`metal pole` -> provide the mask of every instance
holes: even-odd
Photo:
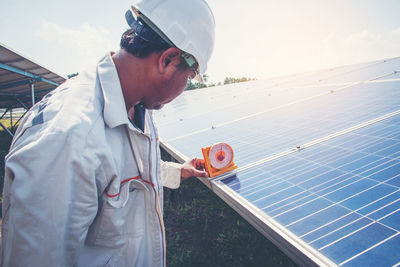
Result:
[[[12,130],[12,108],[10,108],[10,127]]]
[[[35,94],[34,83],[31,83],[31,88],[32,102],[32,106],[35,105]]]
[[[15,96],[15,99],[27,110],[29,110],[29,108],[19,99]]]
[[[19,125],[17,124],[22,120],[25,115],[25,114],[30,110],[26,109],[23,115],[19,118],[15,124],[15,125]]]
[[[3,118],[8,111],[9,110],[8,107],[0,117],[0,120]]]

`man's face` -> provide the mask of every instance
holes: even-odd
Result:
[[[166,104],[170,102],[174,99],[181,94],[186,86],[188,79],[193,79],[196,75],[194,71],[190,68],[183,71],[177,68],[175,72],[171,77],[171,78],[166,81],[164,81],[154,88],[153,93],[149,96],[145,97],[142,101],[147,109],[153,109],[157,110],[162,108]]]

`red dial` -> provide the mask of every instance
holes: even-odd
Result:
[[[217,143],[212,146],[209,152],[209,155],[210,163],[214,168],[218,169],[222,169],[229,165],[233,160],[233,151],[231,147],[227,144],[225,143]]]

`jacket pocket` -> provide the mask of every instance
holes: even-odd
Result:
[[[131,238],[144,235],[146,219],[145,204],[145,194],[149,189],[139,180],[131,180],[121,184],[119,193],[116,195],[106,195],[100,212],[93,223],[90,230],[93,236],[88,238],[94,245],[112,248],[121,247]]]

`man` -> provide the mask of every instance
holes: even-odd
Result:
[[[3,196],[3,229],[1,266],[165,266],[165,235],[162,210],[163,196],[163,186],[178,188],[180,181],[193,176],[207,176],[202,160],[194,159],[182,165],[160,161],[158,136],[149,110],[158,109],[178,96],[183,90],[188,80],[204,72],[213,47],[215,26],[212,12],[203,0],[144,0],[125,14],[130,28],[121,38],[121,51],[104,56],[93,72],[84,73],[66,82],[46,96],[27,113],[17,131],[6,159],[5,182]]]

